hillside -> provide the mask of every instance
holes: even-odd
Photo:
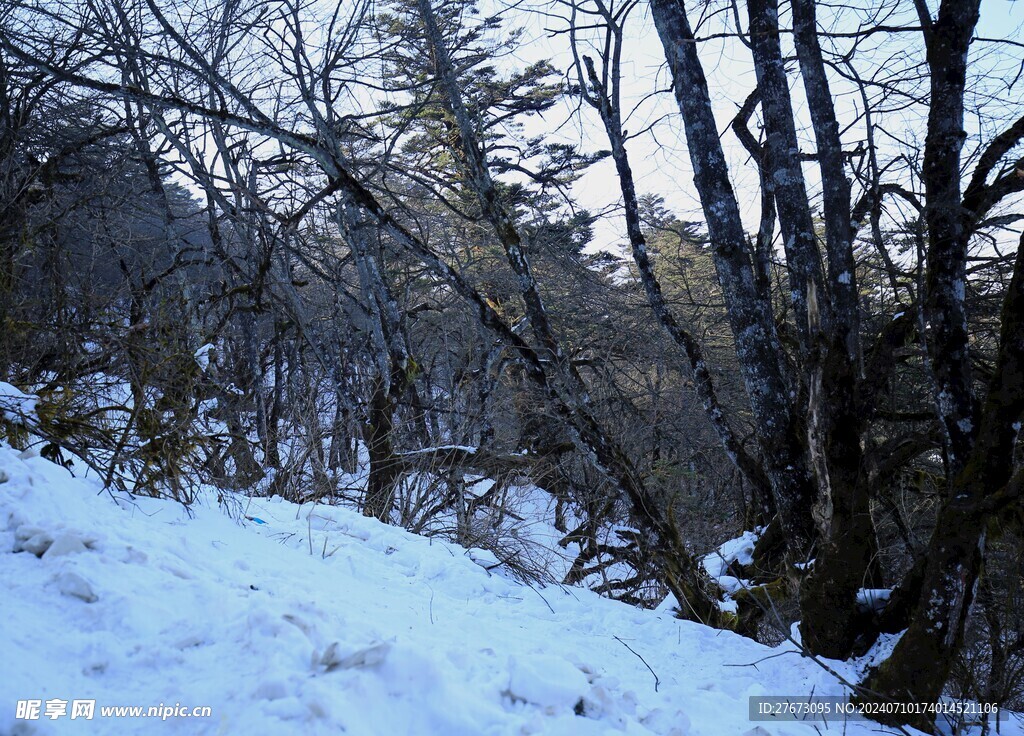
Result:
[[[224,508],[208,497],[188,512],[172,502],[110,494],[48,461],[0,447],[0,566],[5,632],[0,641],[0,734],[329,734],[662,734],[701,736],[815,733],[804,723],[760,724],[748,721],[749,695],[838,694],[843,690],[831,675],[787,646],[772,650],[749,640],[673,618],[669,612],[638,610],[583,590],[559,587],[529,588],[504,576],[492,556],[412,535],[338,507],[295,505],[276,498],[233,501]],[[27,699],[97,700],[94,719],[15,720],[14,702]],[[210,718],[102,718],[100,706],[210,706]],[[851,735],[880,732],[874,723],[827,724]]]

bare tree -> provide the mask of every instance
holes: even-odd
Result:
[[[593,160],[570,148],[513,140],[521,116],[549,110],[562,91],[543,62],[503,76],[485,62],[503,46],[487,44],[499,19],[466,20],[463,3],[395,2],[375,18],[369,2],[329,7],[288,0],[201,3],[186,17],[162,0],[65,2],[58,7],[16,1],[0,29],[1,62],[23,83],[24,100],[5,92],[4,112],[13,122],[41,87],[104,101],[109,118],[133,138],[167,240],[182,241],[166,185],[166,166],[192,179],[207,198],[204,214],[220,287],[184,342],[225,334],[245,396],[225,403],[234,465],[247,465],[249,412],[269,471],[289,466],[279,451],[284,426],[306,438],[296,460],[320,480],[339,463],[325,457],[319,407],[329,407],[335,440],[362,419],[370,466],[364,512],[387,520],[398,503],[406,520],[455,507],[465,530],[470,505],[462,472],[516,473],[526,461],[495,448],[495,398],[515,391],[514,405],[543,408],[522,428],[520,445],[551,444],[549,456],[531,466],[558,468],[551,486],[572,487],[574,474],[613,490],[583,500],[590,515],[562,541],[581,545],[573,580],[602,565],[598,528],[621,497],[639,529],[615,554],[649,550],[686,617],[733,626],[683,539],[672,499],[655,478],[664,440],[628,441],[609,415],[659,421],[622,388],[649,375],[628,365],[573,352],[584,331],[565,326],[583,313],[546,278],[545,238],[571,240],[589,229],[587,217],[547,219],[551,191],[567,193],[572,170]],[[729,33],[747,47],[757,86],[738,102],[732,128],[756,170],[761,206],[755,233],[748,233],[719,132],[697,38],[682,0],[652,0],[650,7],[668,62],[746,401],[736,403],[713,369],[699,331],[671,305],[653,259],[624,129],[622,55],[635,2],[567,1],[571,41],[597,33],[601,54],[572,43],[574,93],[598,115],[618,174],[633,265],[654,320],[683,357],[708,425],[746,485],[787,553],[764,592],[798,581],[803,640],[814,653],[843,658],[863,652],[881,631],[906,631],[892,656],[867,681],[864,697],[936,698],[945,682],[985,559],[985,529],[1020,498],[1019,464],[1014,457],[1022,411],[1021,256],[985,256],[999,273],[983,288],[969,260],[991,228],[1013,220],[991,216],[1024,189],[1024,179],[1009,161],[1024,138],[1024,119],[1007,122],[965,155],[965,110],[980,3],[942,2],[935,18],[922,2],[912,23],[854,28],[810,0],[754,0],[732,9]],[[880,585],[877,509],[889,505],[888,480],[933,465],[942,498],[924,550],[896,512],[910,565],[880,617],[857,606],[859,590]],[[901,51],[928,82],[926,92],[910,77],[878,81],[857,64],[867,38],[918,38],[923,60]],[[923,150],[887,155],[889,100],[922,113]],[[420,359],[429,339],[412,328],[436,313],[457,314],[465,350],[435,349],[433,371]],[[450,493],[403,496],[402,478],[419,466],[446,477]],[[18,211],[30,192],[19,165],[0,193]],[[838,85],[859,96],[854,114],[834,102]],[[459,433],[481,439],[475,453],[449,442]],[[146,305],[140,291],[130,322],[141,322]],[[984,336],[971,339],[971,327],[986,321]],[[454,408],[440,419],[439,394]]]
[[[887,461],[884,457],[864,457],[865,440],[878,409],[879,391],[893,365],[893,349],[908,337],[909,320],[895,319],[877,335],[863,335],[859,320],[852,224],[859,207],[852,204],[837,120],[813,1],[793,0],[792,30],[814,136],[823,197],[824,249],[819,250],[796,134],[796,121],[781,49],[780,5],[771,1],[748,2],[748,32],[765,134],[763,153],[782,236],[798,342],[790,372],[771,315],[771,306],[754,287],[757,279],[717,132],[706,78],[684,4],[676,0],[653,0],[651,10],[665,50],[686,132],[696,185],[702,203],[757,427],[761,452],[781,516],[803,532],[789,542],[799,551],[816,542],[814,570],[803,584],[801,622],[804,641],[813,651],[835,657],[848,656],[867,632],[857,624],[855,594],[870,577],[874,538],[869,502],[873,492],[864,466]],[[965,296],[965,265],[971,237],[994,204],[1024,187],[1005,169],[989,184],[989,175],[1024,133],[1018,121],[984,147],[969,188],[987,192],[987,196],[961,194],[964,93],[970,43],[978,17],[978,3],[942,3],[936,19],[918,3],[931,83],[924,161],[922,202],[927,228],[927,277],[920,298],[933,385],[935,413],[943,428],[948,490],[926,557],[904,582],[910,625],[893,654],[867,682],[864,696],[934,700],[939,694],[960,638],[984,551],[983,528],[997,508],[1019,494],[1011,456],[1024,396],[1013,374],[1022,328],[1016,306],[1019,272],[1007,291],[997,367],[986,391],[971,379]],[[868,351],[859,346],[865,336],[875,342]],[[813,506],[815,526],[809,526],[808,513]],[[881,196],[878,184],[866,197]]]

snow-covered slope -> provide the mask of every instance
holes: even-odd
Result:
[[[748,696],[841,693],[833,677],[797,654],[768,649],[743,638],[677,620],[667,613],[638,610],[577,589],[526,587],[486,569],[488,556],[417,537],[337,507],[292,505],[276,499],[252,499],[231,518],[211,500],[187,513],[171,502],[113,497],[48,461],[0,447],[0,734],[436,734],[667,734],[712,736],[815,733],[804,723],[759,724],[748,721]],[[118,718],[100,715],[101,706],[178,706],[210,706],[209,718]],[[46,700],[96,700],[94,719],[45,718]],[[17,719],[17,700],[42,700],[40,719]],[[875,724],[849,723],[845,734],[879,733]]]

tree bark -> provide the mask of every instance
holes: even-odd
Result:
[[[651,0],[651,10],[673,78],[673,88],[683,119],[696,185],[706,219],[717,274],[724,295],[744,381],[757,429],[761,453],[783,525],[795,556],[809,554],[816,536],[811,510],[817,495],[814,479],[807,460],[803,422],[790,399],[795,387],[784,366],[784,353],[775,328],[770,304],[760,299],[753,268],[748,255],[742,223],[712,111],[707,82],[697,54],[695,41],[681,0]]]
[[[365,302],[372,319],[372,335],[371,344],[376,370],[364,437],[367,444],[370,463],[368,485],[362,513],[389,522],[403,466],[396,456],[394,446],[394,428],[399,402],[411,386],[413,366],[400,310],[383,271],[379,251],[371,242],[371,234],[366,223],[360,221],[358,211],[348,200],[338,207],[338,220],[350,248],[357,270]]]
[[[967,218],[961,206],[960,181],[961,152],[966,138],[963,109],[969,45],[979,17],[980,0],[961,2],[943,1],[937,18],[926,30],[927,59],[931,74],[931,99],[922,175],[926,193],[925,215],[929,238],[924,314],[929,333],[927,342],[934,376],[934,395],[938,414],[946,436],[945,447],[948,478],[954,479],[964,467],[971,449],[977,424],[976,407],[972,390],[967,318],[965,303],[967,246],[970,233]]]
[[[868,415],[858,410],[858,371],[861,361],[857,275],[852,240],[850,185],[846,177],[837,120],[819,43],[814,0],[794,0],[792,4],[795,43],[817,146],[817,157],[822,183],[830,320],[820,334],[820,364],[812,365],[813,400],[809,401],[809,426],[819,434],[808,439],[814,455],[818,455],[819,507],[828,513],[820,522],[822,541],[811,573],[801,589],[801,631],[805,644],[816,653],[833,658],[849,657],[862,633],[856,603],[857,590],[864,587],[878,550],[870,507],[870,491],[861,442]],[[770,6],[765,22],[773,27],[771,38],[777,38],[777,6]],[[770,46],[775,69],[782,73],[781,54],[776,43]],[[795,119],[790,104],[786,120]],[[787,138],[796,151],[796,137]]]
[[[801,363],[806,364],[811,357],[812,343],[818,339],[811,329],[816,324],[819,331],[828,334],[832,323],[830,300],[823,281],[823,268],[818,248],[800,159],[791,99],[780,46],[778,20],[778,0],[750,0],[747,4],[751,44],[766,134],[765,149],[774,185],[776,206],[783,239],[790,285],[790,298],[795,317]],[[813,326],[809,310],[809,292],[813,289],[816,296],[817,312]]]
[[[986,529],[996,512],[1019,497],[1019,487],[1012,488],[1013,450],[1024,409],[1024,237],[1018,247],[1014,271],[1002,311],[1002,327],[996,367],[981,416],[976,442],[964,468],[954,480],[951,495],[941,508],[925,559],[923,582],[915,613],[891,656],[866,679],[864,699],[890,699],[932,702],[940,695],[961,640],[984,558]]]
[[[393,440],[395,403],[387,385],[387,381],[379,377],[375,381],[369,409],[368,420],[364,430],[364,440],[367,445],[370,466],[366,492],[363,508],[363,514],[388,523],[394,506],[396,487],[401,476],[402,464],[395,454]]]

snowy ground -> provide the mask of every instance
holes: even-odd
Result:
[[[188,514],[172,502],[117,499],[42,458],[26,458],[0,445],[0,608],[4,630],[0,642],[0,734],[329,734],[670,734],[700,736],[814,734],[813,726],[797,723],[753,723],[748,720],[749,695],[839,694],[843,690],[833,677],[800,655],[675,619],[668,613],[638,610],[577,589],[525,587],[485,567],[493,557],[411,535],[339,508],[254,499],[230,517],[212,501]],[[133,719],[100,716],[101,706],[160,706],[211,707],[210,718]],[[46,700],[96,700],[94,719],[45,718]],[[856,735],[882,732],[875,723],[818,724],[817,732]],[[16,702],[28,699],[43,701],[39,720],[17,719]],[[1002,733],[1024,734],[1015,723]]]

